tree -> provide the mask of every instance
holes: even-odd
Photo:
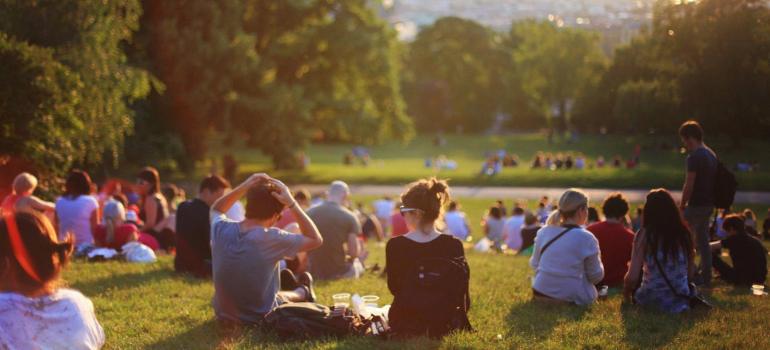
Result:
[[[54,59],[52,50],[38,47],[9,38],[6,34],[0,33],[0,76],[4,82],[0,86],[0,150],[0,156],[13,156],[31,161],[41,175],[41,181],[49,182],[52,176],[62,175],[71,165],[74,160],[84,157],[83,149],[77,145],[77,139],[84,134],[87,127],[77,113],[82,98],[79,93],[82,83],[74,72]]]
[[[675,83],[671,81],[664,82],[655,80],[656,81],[629,81],[619,87],[612,115],[618,125],[624,125],[636,132],[643,131],[673,130],[681,123],[681,115],[678,109],[679,105]]]
[[[502,89],[500,77],[502,73],[504,58],[499,48],[500,37],[474,21],[453,17],[446,17],[438,20],[432,25],[421,30],[406,55],[406,63],[407,75],[410,79],[406,90],[409,94],[409,108],[416,121],[418,128],[427,131],[438,131],[459,126],[468,131],[479,131],[490,127],[495,114],[500,110]]]
[[[118,158],[125,136],[131,132],[133,123],[132,114],[128,104],[145,96],[149,90],[149,75],[144,71],[128,65],[121,45],[131,39],[132,32],[137,28],[141,8],[138,1],[103,1],[47,0],[32,1],[0,0],[0,30],[14,40],[26,42],[33,46],[51,48],[51,57],[70,70],[80,82],[72,92],[80,97],[75,106],[74,114],[78,122],[64,132],[71,135],[71,152],[61,154],[72,158],[73,162],[92,165],[98,163],[106,152]]]
[[[570,28],[559,28],[548,22],[523,21],[513,23],[507,44],[508,54],[515,67],[515,77],[510,80],[522,82],[521,89],[529,98],[534,109],[547,116],[549,124],[563,131],[571,127],[569,109],[581,95],[581,92],[588,90],[597,83],[604,64],[605,59],[598,43],[598,37],[594,34],[583,30]],[[558,125],[553,125],[554,118],[558,121]]]

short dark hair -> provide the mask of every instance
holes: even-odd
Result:
[[[703,141],[703,130],[701,126],[698,122],[693,120],[690,120],[685,122],[680,126],[679,131],[679,135],[683,138],[690,138],[694,139],[698,141]]]
[[[502,213],[501,209],[497,206],[491,206],[489,210],[489,216],[490,216],[496,219],[501,219],[502,217]]]
[[[518,205],[514,207],[513,212],[514,215],[522,215],[526,212],[525,211],[521,206]]]
[[[745,233],[745,220],[743,216],[739,214],[731,214],[726,216],[722,224],[722,229],[726,231],[733,230],[739,233]]]
[[[229,182],[221,176],[211,174],[213,175],[209,175],[202,180],[199,186],[199,193],[204,190],[208,190],[210,192],[215,192],[221,189],[232,188]]]
[[[609,195],[604,201],[602,206],[602,210],[605,217],[610,218],[623,218],[628,213],[629,209],[629,205],[628,201],[625,196],[621,193],[616,192]]]
[[[91,180],[87,172],[77,169],[73,169],[70,173],[65,183],[65,190],[64,197],[76,198],[82,195],[86,195],[90,194],[91,190]]]
[[[598,212],[595,207],[589,207],[587,208],[588,212],[588,220],[591,221],[596,222],[600,221],[599,215]]]
[[[268,219],[282,212],[284,205],[271,194],[278,191],[271,182],[263,181],[250,187],[247,192],[247,200],[245,216],[248,219],[256,219],[261,220]]]
[[[459,204],[455,201],[450,201],[449,206],[448,204],[448,209],[449,211],[453,211],[457,209],[458,205]]]
[[[294,195],[294,199],[297,201],[307,201],[311,200],[311,196],[307,189],[302,189],[298,190]]]

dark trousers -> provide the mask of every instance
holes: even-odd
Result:
[[[737,273],[734,267],[731,266],[721,259],[720,255],[717,251],[712,254],[712,266],[719,272],[721,279],[732,284],[738,284]]]

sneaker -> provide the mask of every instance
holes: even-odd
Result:
[[[299,284],[305,287],[306,291],[307,299],[308,302],[315,302],[317,299],[313,286],[314,281],[312,275],[308,272],[304,272],[298,276],[298,280]]]

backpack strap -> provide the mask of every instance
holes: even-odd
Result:
[[[543,255],[547,248],[551,245],[556,241],[562,237],[568,232],[574,228],[576,227],[572,226],[569,226],[571,227],[568,227],[554,238],[545,245],[543,247],[540,252],[540,257],[541,259]]]

